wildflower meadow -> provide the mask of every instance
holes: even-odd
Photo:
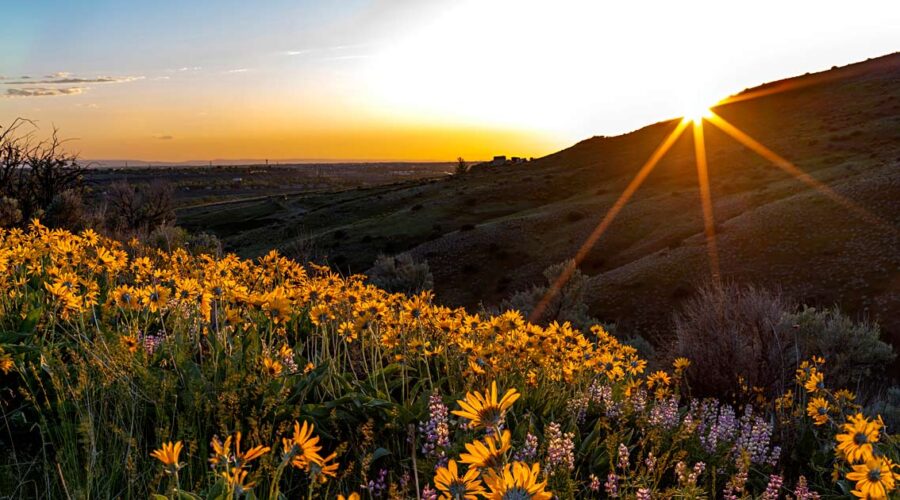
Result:
[[[436,305],[428,293],[411,296],[384,292],[358,276],[342,277],[325,268],[294,262],[273,252],[256,260],[148,249],[137,242],[115,242],[87,229],[79,234],[50,229],[33,220],[28,229],[0,230],[0,496],[19,498],[339,498],[343,499],[758,498],[886,498],[896,494],[898,439],[878,415],[866,414],[848,389],[829,386],[829,360],[815,357],[796,367],[796,379],[776,398],[752,391],[714,399],[694,397],[685,373],[704,368],[680,357],[665,369],[652,369],[635,351],[598,325],[580,332],[568,324],[533,325],[515,310],[489,316]]]

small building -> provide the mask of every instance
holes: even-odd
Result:
[[[504,155],[497,155],[499,156],[494,156],[493,160],[490,163],[491,166],[498,166],[505,165],[506,163],[506,156]]]

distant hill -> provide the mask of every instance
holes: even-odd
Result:
[[[330,262],[345,271],[364,272],[380,253],[394,254],[406,251],[427,259],[433,272],[437,299],[451,305],[492,304],[540,279],[543,268],[571,257],[658,144],[678,122],[661,122],[618,137],[596,137],[527,164],[480,168],[464,176],[324,194],[271,198],[186,209],[178,215],[184,226],[217,232],[230,249],[244,255],[258,255],[276,246],[290,251],[296,239],[309,240],[328,255]],[[850,314],[880,321],[895,345],[900,346],[900,239],[895,232],[866,223],[709,125],[705,131],[723,277],[781,288],[798,300],[815,305],[839,305]],[[798,84],[796,89],[718,107],[715,112],[846,197],[900,229],[900,54],[895,54],[778,83]],[[659,340],[669,334],[672,311],[709,275],[691,133],[684,134],[583,262],[581,270],[590,276],[592,315]]]

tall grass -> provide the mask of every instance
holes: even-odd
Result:
[[[670,372],[645,373],[646,363],[598,326],[583,334],[567,324],[530,325],[515,310],[486,318],[433,304],[428,292],[413,296],[386,293],[356,277],[342,278],[318,266],[304,267],[273,252],[257,261],[155,250],[105,239],[87,230],[79,235],[47,229],[35,221],[28,231],[0,231],[0,364],[3,423],[0,489],[8,497],[97,498],[163,496],[186,498],[324,497],[360,493],[369,498],[430,498],[446,489],[453,465],[497,498],[525,487],[529,498],[608,496],[712,496],[728,490],[759,494],[785,471],[792,486],[802,474],[817,489],[834,492],[854,486],[842,475],[854,466],[831,451],[844,416],[856,410],[851,399],[823,388],[804,389],[811,372],[800,370],[790,400],[755,401],[751,391],[734,403],[691,399],[685,371],[702,368],[680,359]],[[486,465],[472,459],[474,442],[500,438],[508,430],[511,438]],[[521,397],[506,407],[473,394],[491,387],[516,388]],[[828,425],[817,425],[803,413],[813,396],[830,401]],[[871,454],[898,458],[894,437],[885,432]],[[173,459],[161,445],[171,442],[185,446]],[[836,465],[840,480],[834,484],[820,472]],[[792,450],[778,448],[781,435],[791,436]],[[313,427],[309,437],[298,432],[301,422]]]

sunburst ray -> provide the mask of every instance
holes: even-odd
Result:
[[[694,119],[693,124],[693,130],[695,150],[695,157],[704,223],[704,227],[711,274],[714,282],[718,283],[720,279],[719,259],[711,193],[709,178],[702,119]]]
[[[778,167],[824,195],[868,222],[888,230],[892,233],[898,233],[897,229],[887,222],[841,195],[827,185],[813,177],[789,161],[762,144],[715,113],[710,113],[709,121],[739,142],[752,150]]]
[[[566,266],[535,307],[528,320],[532,322],[537,322],[551,301],[560,291],[565,284],[571,277],[577,267],[608,228],[625,205],[680,136],[690,122],[689,120],[682,120],[657,148],[641,168],[600,222],[581,246],[572,261]]]

